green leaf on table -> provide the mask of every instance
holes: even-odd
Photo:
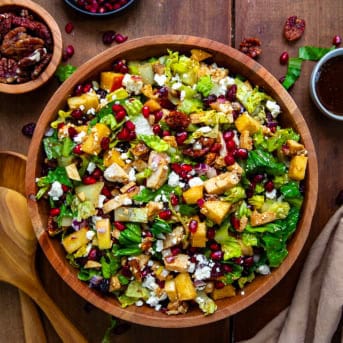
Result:
[[[298,57],[303,59],[304,60],[318,61],[320,59],[326,54],[335,48],[334,46],[329,48],[324,48],[312,46],[305,46],[299,48]]]
[[[301,72],[301,68],[303,59],[301,58],[290,58],[288,64],[288,68],[287,73],[285,79],[282,84],[287,89],[289,89],[296,81],[299,77]]]
[[[56,77],[58,78],[60,82],[63,82],[73,74],[77,68],[76,67],[69,64],[64,65],[60,64],[62,65],[59,65],[55,73]]]

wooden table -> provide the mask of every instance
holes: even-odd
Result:
[[[149,35],[168,33],[196,35],[206,37],[237,47],[243,38],[254,36],[261,38],[263,51],[258,61],[279,78],[286,73],[286,67],[279,64],[279,55],[287,49],[291,56],[296,56],[298,47],[308,45],[327,47],[331,45],[332,37],[337,34],[343,35],[343,2],[332,0],[305,0],[301,1],[281,0],[215,0],[139,0],[136,5],[120,16],[101,19],[78,16],[61,1],[36,0],[55,17],[61,29],[65,46],[71,43],[75,48],[75,55],[69,62],[77,66],[107,48],[102,42],[102,32],[111,29],[133,38]],[[319,189],[319,199],[309,239],[301,256],[289,273],[273,290],[254,305],[234,317],[236,340],[250,337],[268,322],[290,302],[304,259],[313,241],[336,208],[335,199],[339,190],[343,188],[343,150],[340,146],[342,139],[343,123],[328,120],[316,110],[310,99],[308,84],[313,62],[305,62],[299,79],[291,93],[300,108],[311,131],[318,155],[320,180]],[[26,153],[31,140],[21,134],[21,129],[24,124],[37,120],[46,103],[58,86],[57,80],[51,80],[45,87],[31,93],[17,96],[0,94],[0,149]],[[108,315],[90,305],[64,284],[49,264],[41,252],[39,251],[37,265],[47,291],[69,318],[91,342],[100,342],[110,319]],[[126,332],[113,338],[114,342],[180,342],[225,342],[229,342],[229,319],[214,324],[197,328],[165,330],[134,325]],[[1,342],[22,342],[24,338],[17,290],[5,284],[0,284],[0,318]],[[298,15],[306,20],[306,28],[304,36],[297,42],[290,44],[283,39],[282,28],[286,18],[292,15]],[[46,318],[42,316],[49,342],[60,341]],[[76,28],[72,34],[65,34],[64,27],[67,22],[72,22]]]

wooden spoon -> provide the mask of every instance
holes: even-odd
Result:
[[[9,189],[0,186],[0,279],[17,287],[30,296],[39,306],[43,310],[63,342],[73,342],[78,343],[87,342],[78,330],[68,321],[64,315],[51,299],[45,291],[38,277],[35,266],[35,256],[37,243],[28,214],[26,198],[19,193]]]

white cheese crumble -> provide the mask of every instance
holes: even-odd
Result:
[[[91,114],[94,115],[96,113],[95,108],[90,108],[87,112],[87,114]]]
[[[177,90],[181,88],[182,87],[182,83],[180,82],[176,82],[174,83],[173,83],[171,88],[174,90]]]
[[[125,87],[127,91],[136,95],[140,94],[143,86],[143,82],[141,77],[136,75],[125,74],[125,75],[122,81],[123,86]]]
[[[142,116],[137,116],[137,117],[133,119],[133,123],[135,124],[136,128],[135,130],[137,135],[143,134],[148,135],[153,135],[152,127],[151,126],[146,118],[145,118],[141,115]]]
[[[189,186],[191,187],[203,185],[204,182],[203,181],[200,177],[195,177],[191,178],[188,182]]]
[[[202,127],[195,131],[197,132],[208,133],[212,131],[212,128],[209,126],[206,126]]]
[[[101,194],[100,194],[98,198],[98,203],[97,207],[101,209],[102,207],[103,209],[104,201],[106,200],[106,196]]]
[[[63,191],[61,183],[57,181],[54,181],[51,186],[50,191],[49,190],[48,194],[53,200],[57,200],[63,195]]]
[[[135,306],[139,307],[143,306],[144,302],[141,300],[139,300],[135,302]]]
[[[136,181],[136,173],[134,168],[131,168],[128,174],[129,178],[129,181],[133,182]]]
[[[157,252],[161,252],[163,249],[163,241],[161,240],[157,240],[156,243],[156,250]]]
[[[154,81],[160,86],[161,86],[165,85],[167,78],[167,76],[163,74],[161,75],[156,73],[154,76]]]
[[[142,283],[142,286],[148,289],[153,290],[157,289],[158,287],[157,283],[155,282],[155,278],[153,276],[149,275],[147,275]]]
[[[276,189],[274,189],[270,192],[265,192],[265,194],[266,198],[271,199],[275,199],[277,195],[277,193]]]
[[[91,230],[88,230],[86,234],[86,236],[88,240],[92,240],[94,238],[95,234],[95,232]]]
[[[131,205],[132,204],[132,200],[129,198],[125,198],[122,202],[122,203],[124,206]]]
[[[93,172],[96,168],[96,164],[93,162],[89,162],[88,166],[87,167],[87,171],[89,174],[93,173]]]
[[[194,279],[197,280],[204,280],[210,278],[211,274],[211,269],[210,267],[205,265],[206,266],[197,267],[194,273]]]
[[[88,244],[87,244],[85,252],[83,256],[83,257],[87,257],[92,248],[92,244],[90,243]]]
[[[202,144],[199,142],[195,142],[193,145],[193,150],[201,150],[202,148]]]
[[[266,105],[267,109],[271,112],[271,116],[272,115],[274,119],[275,118],[280,114],[280,107],[275,101],[267,100]]]
[[[271,273],[270,269],[268,265],[262,265],[260,266],[255,270],[260,274],[265,275],[267,275]]]
[[[73,139],[74,142],[79,144],[80,142],[81,144],[86,136],[86,133],[83,131],[81,131],[81,132],[74,136]]]
[[[168,185],[172,187],[175,187],[179,185],[180,178],[178,174],[173,171],[169,174],[168,179]]]

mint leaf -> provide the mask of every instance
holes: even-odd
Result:
[[[65,64],[67,65],[59,65],[55,73],[55,76],[60,80],[58,81],[63,82],[73,74],[77,68],[76,67],[69,64]]]

